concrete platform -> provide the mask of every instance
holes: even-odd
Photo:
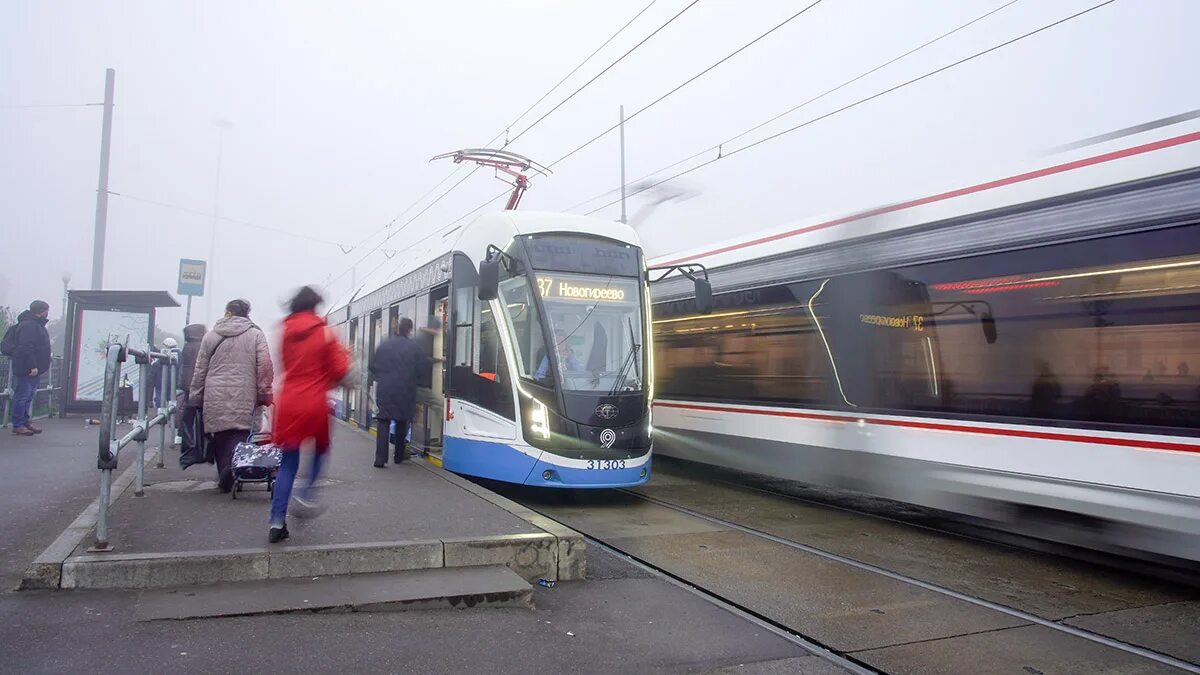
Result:
[[[28,568],[23,588],[162,588],[182,585],[502,564],[509,567],[526,580],[583,578],[586,567],[582,536],[420,459],[382,469],[373,468],[374,438],[341,423],[335,429],[334,448],[319,490],[327,509],[319,518],[303,519],[289,515],[290,538],[278,544],[266,544],[270,497],[264,486],[250,484],[234,499],[217,491],[212,465],[178,469],[178,451],[168,450],[164,469],[147,466],[145,496],[137,497],[132,489],[124,490],[109,512],[111,553],[88,552],[94,537],[94,515],[86,511]],[[307,461],[302,461],[301,476],[305,475]]]
[[[396,611],[412,609],[487,607],[532,607],[532,586],[504,565],[475,567],[425,569],[402,572],[256,581],[144,591],[138,599],[136,613],[138,620],[175,620],[300,612],[345,611]]]

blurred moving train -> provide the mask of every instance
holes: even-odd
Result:
[[[1200,132],[1174,127],[1075,149],[1072,157],[1029,172],[836,219],[804,224],[757,237],[674,255],[651,264],[701,263],[709,268],[715,308],[708,316],[697,314],[687,279],[667,279],[652,290],[657,396],[653,406],[656,453],[871,494],[1001,522],[1018,531],[1077,544],[1200,561]]]

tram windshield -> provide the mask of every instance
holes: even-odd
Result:
[[[539,271],[529,279],[523,276],[508,279],[500,283],[501,296],[516,349],[519,375],[545,386],[559,386],[568,391],[606,392],[611,394],[642,391],[646,377],[641,301],[642,296],[636,277]],[[548,349],[539,326],[542,322],[531,294],[536,293],[541,298],[552,343]]]

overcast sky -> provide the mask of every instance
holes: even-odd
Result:
[[[208,259],[216,193],[219,135],[224,135],[216,251],[214,315],[230,297],[247,297],[264,326],[279,321],[282,302],[297,285],[336,279],[328,295],[344,296],[374,268],[378,278],[395,265],[370,249],[433,199],[422,201],[387,231],[383,227],[454,170],[452,163],[428,163],[432,155],[488,142],[650,1],[514,0],[373,3],[224,1],[64,2],[8,0],[0,15],[0,304],[25,305],[35,296],[49,300],[58,315],[64,273],[74,289],[89,285],[101,118],[100,107],[26,107],[101,102],[106,66],[117,71],[110,191],[105,288],[174,290],[180,257]],[[692,198],[661,205],[641,225],[648,252],[665,253],[815,215],[850,211],[995,177],[1015,167],[1036,165],[1056,145],[1196,108],[1200,95],[1190,81],[1200,4],[1194,0],[1120,0],[1076,20],[688,175],[679,182]],[[711,146],[996,7],[1008,0],[827,0],[628,123],[627,170],[631,180]],[[810,4],[784,0],[702,0],[509,147],[548,164],[615,123],[621,103],[630,114]],[[735,148],[1091,6],[1099,0],[1021,0],[981,22],[738,141]],[[522,208],[562,210],[619,186],[618,144],[615,132],[554,167],[554,175],[534,181]],[[692,1],[659,0],[510,132],[515,135]],[[479,171],[383,245],[395,251],[461,215],[504,189],[488,172]],[[183,311],[161,312],[159,325],[178,332]],[[211,321],[204,297],[196,303],[192,320]],[[358,245],[367,244],[345,255],[335,244]],[[356,274],[342,273],[366,254]],[[616,205],[597,214],[617,219]]]

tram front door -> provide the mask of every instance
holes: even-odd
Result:
[[[421,450],[432,453],[440,453],[442,448],[442,439],[444,407],[445,402],[443,377],[445,357],[445,329],[448,311],[448,298],[442,297],[433,301],[433,324],[437,328],[422,328],[430,332],[421,341],[429,340],[432,359],[431,387],[420,389],[417,409],[412,431],[412,445]]]

